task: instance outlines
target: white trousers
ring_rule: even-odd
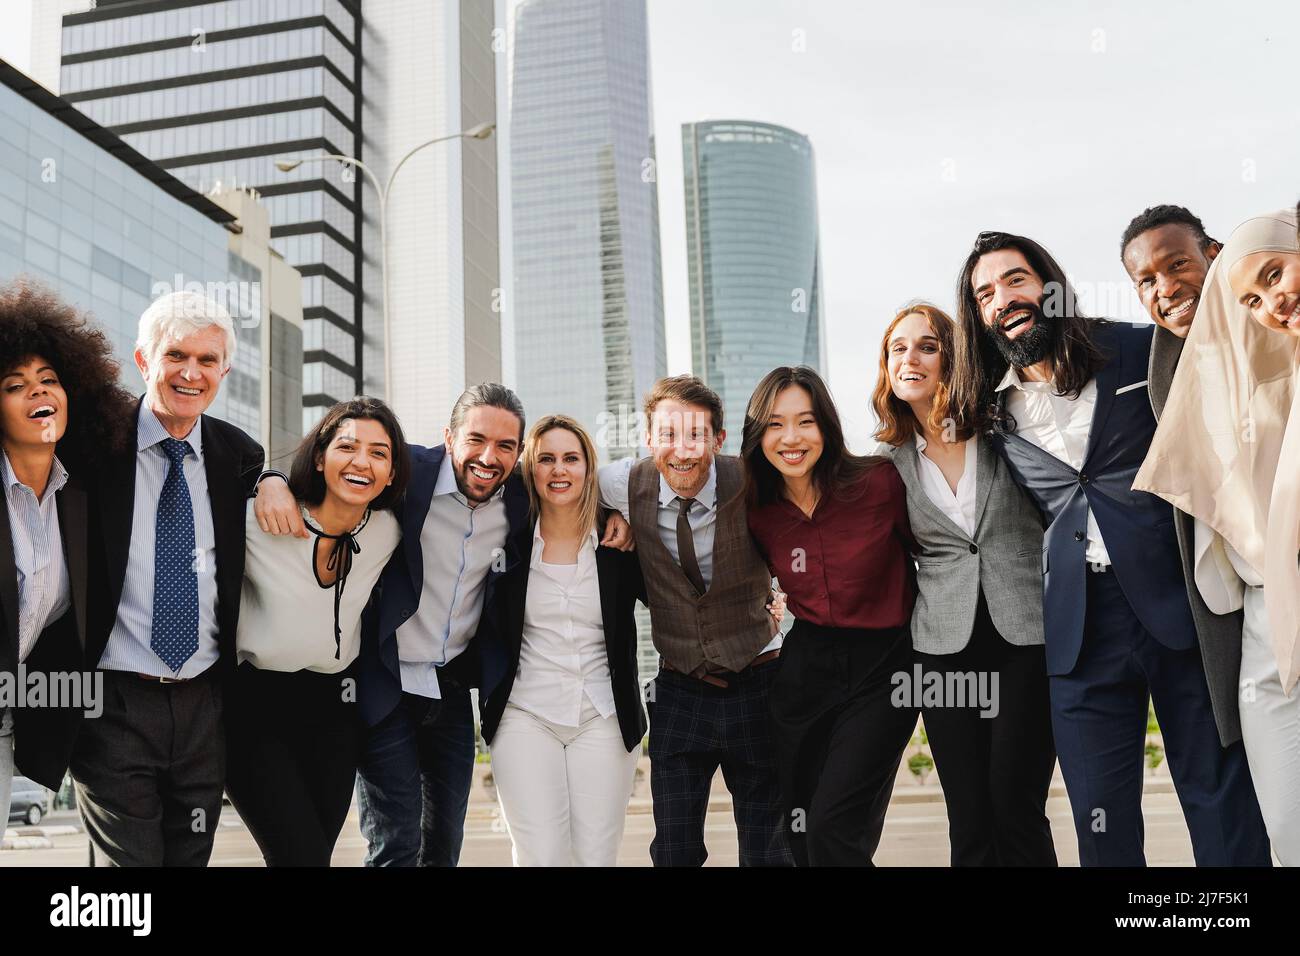
[[[0,814],[0,837],[2,837],[7,825],[11,801],[13,776],[15,771],[12,728],[13,730],[12,713],[9,708],[0,710]]]
[[[587,702],[580,727],[563,727],[507,703],[491,747],[492,772],[513,846],[515,866],[616,866],[640,748],[626,752],[616,716],[603,717]]]
[[[1263,590],[1248,588],[1245,593],[1243,641],[1240,681],[1240,713],[1244,745],[1253,782],[1274,854],[1283,866],[1300,866],[1300,686],[1288,698],[1282,690],[1276,656],[1269,640]]]

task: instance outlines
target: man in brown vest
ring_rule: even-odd
[[[712,779],[720,765],[732,797],[742,865],[794,865],[786,840],[771,737],[768,695],[779,661],[780,636],[765,605],[771,597],[771,575],[749,536],[743,493],[743,465],[737,457],[717,455],[725,438],[720,398],[696,377],[684,375],[658,381],[644,401],[652,458],[618,461],[599,470],[602,505],[620,511],[631,525],[644,575],[660,669],[649,694],[651,778],[656,834],[650,848],[654,865],[701,865],[706,859],[704,827]]]

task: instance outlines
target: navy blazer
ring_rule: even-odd
[[[1160,643],[1176,651],[1195,647],[1196,635],[1176,536],[1172,506],[1153,494],[1131,490],[1135,475],[1146,457],[1156,426],[1147,391],[1148,363],[1154,326],[1097,321],[1093,337],[1109,361],[1096,374],[1097,396],[1085,459],[1079,471],[1007,428],[996,428],[991,439],[1007,461],[1014,477],[1032,496],[1050,524],[1046,529],[1042,565],[1048,674],[1063,675],[1073,670],[1081,649],[1086,609],[1086,515],[1090,508],[1104,539],[1119,584],[1142,625]],[[1005,410],[1006,391],[997,398]]]
[[[366,726],[377,725],[396,708],[402,694],[396,630],[417,612],[423,589],[423,555],[421,535],[446,451],[445,444],[432,448],[408,444],[412,471],[404,498],[393,509],[402,531],[402,541],[386,565],[363,617],[363,630],[358,662],[357,703]],[[523,560],[523,536],[529,533],[529,501],[522,477],[516,469],[505,481],[503,496],[508,521],[504,569],[489,568],[484,595],[485,607],[492,599],[497,581]],[[485,644],[481,650],[479,686],[485,697],[505,675],[509,664],[498,644]]]

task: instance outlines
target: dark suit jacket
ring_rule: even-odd
[[[402,697],[396,630],[418,611],[423,587],[423,552],[421,535],[446,450],[444,444],[433,448],[409,444],[412,470],[404,500],[394,508],[403,539],[386,566],[363,618],[363,631],[358,663],[357,702],[365,724],[373,727],[390,714]],[[491,603],[498,580],[516,566],[524,553],[523,536],[529,534],[529,500],[521,477],[516,470],[506,481],[503,494],[508,524],[504,569],[490,568],[485,585],[484,605]],[[498,644],[479,650],[480,667],[479,686],[484,697],[503,677],[509,664]]]
[[[244,565],[246,502],[253,490],[265,459],[262,447],[238,427],[203,414],[200,421],[203,455],[214,530],[216,570],[219,664],[224,674],[234,669],[236,635]],[[90,502],[99,526],[97,560],[102,560],[105,571],[101,585],[92,591],[92,612],[87,641],[87,656],[92,668],[101,659],[115,622],[125,580],[132,535],[137,451],[136,430],[133,424],[127,448],[102,470]]]
[[[645,601],[645,587],[636,553],[598,546],[596,560],[605,643],[617,716],[624,743],[629,752],[639,746],[648,725],[641,699],[636,657],[637,639],[635,612],[637,600]],[[506,673],[490,694],[484,696],[480,703],[481,729],[484,740],[490,744],[509,698],[519,662],[531,561],[523,560],[498,583],[492,604],[484,608],[483,619],[476,639],[484,653],[490,645],[498,645],[507,662]]]
[[[1096,341],[1109,360],[1096,375],[1097,397],[1084,464],[1079,471],[1012,431],[994,431],[992,441],[1006,459],[1014,477],[1031,495],[1048,521],[1042,563],[1048,674],[1067,674],[1074,668],[1082,643],[1086,605],[1086,527],[1089,508],[1097,522],[1121,588],[1143,626],[1157,641],[1174,650],[1191,649],[1197,639],[1170,505],[1154,495],[1132,490],[1133,479],[1146,456],[1156,423],[1147,395],[1148,362],[1152,328],[1098,321],[1094,333]]]
[[[1175,529],[1192,613],[1198,637],[1215,719],[1221,742],[1226,747],[1241,739],[1238,689],[1241,663],[1243,618],[1241,610],[1220,616],[1209,609],[1201,597],[1194,580],[1194,518],[1175,508]],[[1156,328],[1150,354],[1148,387],[1152,409],[1158,420],[1163,411],[1185,340],[1162,328]]]
[[[85,655],[88,570],[88,534],[87,493],[78,476],[72,476],[56,496],[62,544],[69,578],[72,606],[68,612],[45,628],[24,664],[26,673],[43,672],[82,673],[85,669]],[[19,772],[52,790],[58,791],[68,767],[81,710],[46,707],[17,707],[13,708],[15,760]],[[15,556],[7,507],[0,502],[0,631],[0,670],[17,674],[19,605]]]

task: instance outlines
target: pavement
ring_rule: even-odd
[[[881,866],[948,866],[947,820],[941,787],[935,782],[917,783],[904,768],[897,782],[875,862]],[[75,811],[57,811],[48,815],[38,827],[15,826],[6,831],[0,858],[0,867],[47,866],[82,866],[87,862],[87,840]],[[1168,774],[1161,769],[1146,776],[1143,802],[1148,863],[1158,866],[1192,866],[1194,862],[1185,823]],[[484,780],[488,765],[478,765],[468,816],[461,866],[510,866],[512,861],[509,836],[491,788]],[[640,773],[629,807],[618,862],[619,866],[649,866],[649,847],[654,831],[647,775]],[[708,866],[736,866],[738,858],[730,800],[719,773],[715,778],[705,826]],[[212,866],[260,866],[263,862],[253,839],[233,808],[225,806],[214,841]],[[1047,809],[1061,866],[1078,866],[1078,857],[1068,801],[1058,772],[1050,790]],[[332,858],[335,866],[362,866],[366,849],[353,804]]]

